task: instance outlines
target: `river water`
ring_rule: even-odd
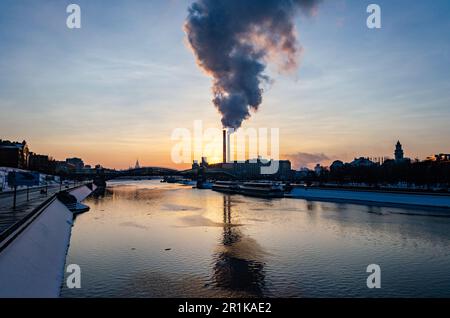
[[[410,215],[408,209],[385,208],[362,205],[313,202],[297,199],[278,199],[268,200],[237,195],[227,195],[207,190],[198,190],[187,186],[151,181],[123,181],[109,183],[105,197],[88,199],[84,202],[91,207],[90,211],[77,217],[74,225],[66,264],[78,264],[81,268],[81,289],[69,289],[63,285],[61,293],[62,297],[450,297],[450,218]],[[381,269],[381,289],[369,289],[365,281],[369,275],[366,271],[368,264],[378,264]]]

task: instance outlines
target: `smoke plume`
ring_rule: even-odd
[[[222,115],[222,123],[224,127],[239,128],[244,120],[250,117],[250,110],[256,111],[262,102],[263,84],[270,82],[270,78],[264,73],[268,62],[276,62],[279,68],[283,70],[291,70],[296,68],[299,49],[295,29],[294,18],[299,11],[310,15],[320,0],[197,0],[190,6],[185,28],[189,43],[193,50],[199,66],[213,77],[213,84],[214,104]]]

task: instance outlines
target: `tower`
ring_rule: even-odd
[[[135,169],[139,169],[140,167],[139,161],[137,160],[135,165]]]
[[[231,128],[225,128],[227,129],[223,129],[223,163],[226,163],[231,161],[231,140],[230,142],[231,136],[230,138],[231,134],[235,131]]]
[[[223,163],[226,163],[227,161],[227,132],[224,128],[223,133]]]
[[[404,159],[404,152],[401,145],[400,141],[398,141],[395,147],[395,153],[394,151],[395,159],[396,161],[400,161]]]
[[[229,129],[227,131],[227,162],[231,162],[232,161],[231,158],[231,143],[230,138],[232,131],[233,130]]]

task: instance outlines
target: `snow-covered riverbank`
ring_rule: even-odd
[[[355,191],[351,190],[329,189],[313,188],[294,188],[288,197],[307,199],[310,200],[341,201],[350,202],[362,202],[379,204],[400,205],[407,205],[440,208],[450,208],[450,196],[426,194],[415,194],[386,192],[364,191],[359,190]]]
[[[18,229],[11,237],[17,235],[0,253],[0,297],[58,297],[63,279],[66,255],[69,246],[72,226],[74,217],[71,211],[57,199],[53,199],[35,219],[21,231]],[[78,201],[84,200],[92,191],[86,186],[82,186],[71,191]]]

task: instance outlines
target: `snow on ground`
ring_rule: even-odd
[[[21,172],[29,172],[31,171],[21,169],[5,167],[0,167],[0,193],[3,192],[13,191],[13,189],[8,186],[7,177],[9,172],[14,172],[12,171]],[[35,187],[40,187],[46,184],[49,185],[59,185],[60,180],[58,176],[49,175],[41,173],[40,174],[40,185]],[[19,185],[18,190],[28,188],[25,186],[20,186]],[[31,188],[29,189],[34,188],[34,187],[29,187]],[[49,180],[46,179],[51,179]]]
[[[328,200],[332,201],[335,200],[371,202],[382,204],[398,204],[424,206],[450,208],[450,196],[441,195],[421,194],[393,193],[364,191],[359,190],[357,191],[333,189],[305,188],[294,188],[290,194],[295,198],[300,198],[316,200]]]
[[[86,186],[81,186],[83,187],[79,187],[69,192],[71,195],[75,196],[78,202],[80,202],[84,200],[91,192],[91,190]]]
[[[58,200],[54,200],[16,239],[0,253],[0,298],[11,297],[28,297],[39,298],[58,297],[64,276],[65,259],[70,241],[71,229],[73,222],[73,213]],[[86,186],[82,186],[69,192],[76,197],[79,202],[85,199],[92,191]]]
[[[9,245],[0,254],[0,297],[59,297],[60,288],[64,275],[64,268],[66,255],[69,244],[72,224],[73,224],[73,214],[59,201],[55,200],[50,206]]]

